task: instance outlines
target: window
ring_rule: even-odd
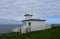
[[[28,25],[31,26],[31,22],[29,22]]]

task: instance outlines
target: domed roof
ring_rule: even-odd
[[[32,16],[32,14],[26,14],[23,16]]]

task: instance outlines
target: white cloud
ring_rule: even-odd
[[[45,17],[49,17],[56,16],[60,16],[60,0],[0,0],[0,18],[9,19],[16,19],[17,20],[25,18],[23,17],[24,13],[31,13],[29,12],[33,13],[34,17],[33,15],[34,18]],[[3,13],[3,11],[4,11],[4,12]],[[21,17],[20,18],[20,16],[21,16]]]

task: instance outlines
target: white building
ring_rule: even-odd
[[[24,17],[25,15],[25,20],[22,20],[23,27],[22,25],[20,29],[18,28],[13,29],[13,32],[21,32],[22,34],[24,33],[33,32],[31,31],[36,31],[43,30],[51,28],[51,25],[46,25],[45,21],[47,20],[35,19],[33,19],[32,16],[34,15],[30,14],[25,14]]]
[[[27,33],[32,31],[36,31],[43,30],[51,28],[51,26],[46,26],[45,21],[47,20],[36,19],[32,19],[32,16],[34,15],[30,14],[25,14],[24,17],[25,15],[25,20],[22,21],[23,25],[21,28],[21,33]]]

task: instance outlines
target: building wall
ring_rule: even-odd
[[[20,28],[21,27],[12,29],[12,32],[20,32]]]
[[[32,19],[32,16],[25,16],[25,20],[30,19]]]
[[[33,23],[32,21],[31,30],[32,31],[41,30],[45,29],[45,22],[43,21],[34,21]]]
[[[42,30],[46,29],[46,26],[45,21],[26,21],[26,26],[30,28],[31,30],[31,31],[35,31]],[[29,27],[28,23],[30,22],[31,24],[31,26]]]

